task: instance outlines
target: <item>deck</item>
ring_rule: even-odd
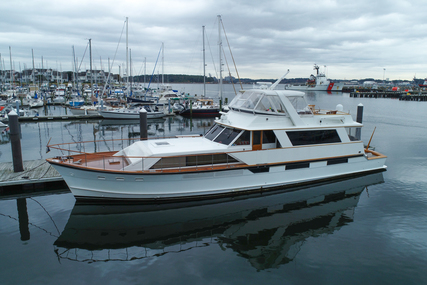
[[[28,161],[24,161],[23,164],[24,171],[20,172],[14,172],[13,163],[9,162],[0,163],[0,187],[19,185],[31,184],[49,182],[56,182],[63,181],[62,176],[48,163],[44,160],[32,160]]]

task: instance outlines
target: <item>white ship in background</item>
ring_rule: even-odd
[[[316,75],[310,75],[310,76],[306,83],[302,85],[293,85],[289,84],[285,86],[285,89],[291,90],[310,91],[342,91],[344,84],[345,83],[338,83],[330,81],[326,76],[324,72],[319,72],[319,65],[315,64],[313,69],[316,70]]]

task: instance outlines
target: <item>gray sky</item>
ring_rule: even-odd
[[[36,69],[42,66],[42,56],[44,67],[65,71],[72,70],[72,45],[82,71],[89,68],[89,52],[83,57],[89,38],[92,39],[93,68],[108,70],[108,57],[113,65],[113,72],[118,73],[120,64],[123,71],[126,67],[126,36],[124,27],[125,19],[129,17],[129,47],[132,57],[132,75],[144,74],[143,62],[146,57],[146,73],[151,75],[163,41],[164,45],[164,73],[203,75],[202,26],[206,26],[206,73],[214,76],[218,70],[218,24],[217,15],[221,15],[227,37],[240,77],[245,78],[279,78],[290,68],[287,78],[306,77],[313,73],[313,64],[318,64],[331,79],[353,79],[374,78],[407,79],[427,77],[426,57],[427,53],[427,0],[352,0],[291,0],[273,1],[235,0],[231,1],[217,0],[159,0],[155,1],[139,0],[90,0],[53,1],[49,0],[2,0],[0,4],[0,48],[2,69],[10,70],[10,46],[14,70],[32,68],[32,49],[34,53]],[[227,61],[232,75],[236,76],[226,39],[223,34],[223,44],[227,59],[224,63],[224,75],[228,75]],[[161,72],[161,54],[155,73]]]

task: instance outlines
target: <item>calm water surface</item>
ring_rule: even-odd
[[[75,199],[66,189],[46,195],[0,196],[0,284],[427,284],[427,242],[427,126],[427,102],[406,102],[388,99],[356,99],[340,93],[332,94],[320,92],[307,94],[309,102],[323,108],[333,108],[340,103],[355,116],[358,103],[364,104],[364,111],[362,139],[367,142],[376,126],[371,145],[387,155],[388,171],[378,174],[296,189],[290,192],[277,192],[271,195],[244,197],[240,199],[169,205],[109,206],[75,204]],[[97,120],[86,122],[60,122],[22,123],[23,160],[42,159],[56,154],[45,153],[46,144],[51,137],[53,143],[87,140],[139,137],[138,123],[121,124]],[[189,120],[177,117],[149,122],[149,136],[172,136],[178,134],[203,133],[212,125],[212,120],[198,119]],[[2,138],[0,161],[11,161],[10,145],[7,138]],[[52,107],[51,113],[66,112],[62,108]],[[232,98],[232,88],[228,85],[225,95]],[[185,86],[187,92],[200,92],[189,90],[201,87]]]

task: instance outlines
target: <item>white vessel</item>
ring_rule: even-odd
[[[112,108],[107,110],[100,110],[99,113],[103,118],[108,119],[139,119],[140,115],[140,109],[143,108],[147,111],[147,117],[148,119],[155,118],[161,118],[165,116],[165,113],[161,111],[157,111],[153,110],[150,106],[146,105],[142,106],[136,106],[127,108],[127,107],[116,108]]]
[[[143,140],[133,142],[115,140],[102,151],[107,142],[80,142],[75,145],[71,144],[50,145],[50,149],[59,149],[63,155],[47,159],[62,176],[77,199],[142,200],[152,200],[197,199],[270,190],[280,187],[326,180],[358,174],[385,170],[386,156],[364,147],[363,141],[354,138],[355,130],[363,126],[353,120],[350,114],[337,110],[330,111],[317,109],[312,105],[307,105],[303,92],[284,90],[273,90],[275,84],[269,89],[251,89],[238,94],[229,105],[229,111],[221,116],[204,136],[179,136],[175,138],[167,138]],[[127,146],[118,151],[113,150],[114,145]]]
[[[289,84],[285,86],[285,89],[291,90],[312,91],[342,91],[343,87],[344,87],[344,83],[338,83],[330,81],[326,76],[324,72],[319,72],[319,66],[315,64],[313,69],[316,70],[316,75],[312,74],[305,84],[301,85],[293,85]]]
[[[70,106],[69,108],[73,115],[99,115],[99,111],[101,108],[101,106],[87,105],[82,105],[84,106],[74,107]],[[106,108],[111,108],[109,107],[103,107]]]

